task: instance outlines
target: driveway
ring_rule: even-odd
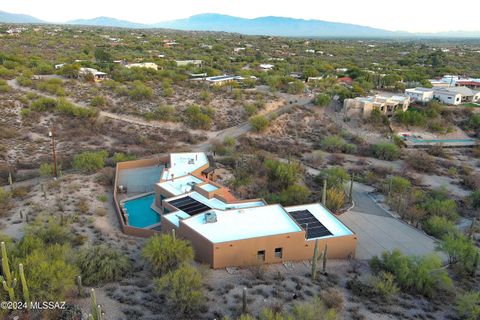
[[[425,255],[435,251],[436,244],[434,240],[419,230],[408,225],[393,217],[370,198],[369,194],[370,188],[364,185],[355,183],[354,188],[354,194],[353,194],[355,206],[349,211],[343,214],[338,217],[344,224],[357,234],[357,242],[356,259],[369,259],[376,255],[380,255],[384,251],[390,251],[397,248],[407,255]]]

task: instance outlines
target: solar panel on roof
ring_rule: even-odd
[[[293,211],[289,213],[296,222],[302,227],[306,230],[307,239],[317,238],[326,236],[333,235],[316,217],[312,215],[310,211],[306,210],[302,210],[298,211]]]
[[[168,201],[170,204],[182,211],[192,216],[206,211],[211,209],[210,207],[188,196],[180,198],[170,201]]]

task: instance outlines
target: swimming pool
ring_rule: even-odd
[[[155,198],[155,194],[150,194],[145,196],[125,201],[124,206],[128,214],[128,225],[135,227],[142,228],[153,225],[160,222],[160,215],[150,207],[153,203]]]
[[[425,139],[411,138],[407,138],[411,141],[415,143],[475,143],[475,140],[473,139]]]

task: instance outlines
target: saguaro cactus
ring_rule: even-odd
[[[323,179],[323,183],[322,196],[322,203],[325,207],[326,205],[326,198],[327,180],[325,179]]]
[[[82,278],[79,274],[76,279],[78,291],[78,296],[81,298],[83,298],[85,294],[84,289],[82,283]]]
[[[1,247],[2,267],[2,272],[3,276],[0,276],[0,282],[2,283],[4,290],[8,293],[10,301],[15,301],[15,298],[14,289],[17,283],[17,279],[12,277],[12,273],[10,269],[7,253],[6,249],[5,242],[1,242],[0,247]]]
[[[91,319],[96,320],[102,320],[102,313],[100,305],[97,304],[97,303],[95,291],[92,287],[90,295],[91,297],[91,312],[93,312],[89,315],[89,319],[91,316]]]
[[[325,246],[324,251],[322,255],[323,259],[323,263],[322,270],[324,274],[326,273],[327,257],[328,246],[326,243]]]
[[[352,173],[350,184],[349,195],[349,202],[351,206],[353,203],[353,186],[355,175],[356,174]]]
[[[172,228],[171,232],[172,238],[175,242],[176,239],[176,236],[175,229]]]
[[[19,266],[19,274],[21,282],[22,288],[22,292],[24,300],[27,304],[27,308],[30,309],[30,303],[29,290],[27,284],[26,278],[24,272],[23,264],[20,263]]]
[[[245,314],[247,313],[247,288],[245,287],[243,288],[242,297],[242,313]]]
[[[312,280],[316,280],[317,270],[318,251],[318,240],[319,239],[315,240],[315,245],[312,260],[312,267],[311,271],[312,275]]]

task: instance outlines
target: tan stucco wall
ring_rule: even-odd
[[[306,241],[304,231],[290,233],[278,235],[254,238],[221,243],[212,243],[208,240],[184,224],[180,220],[180,227],[178,231],[178,235],[190,241],[195,251],[197,261],[208,264],[215,269],[231,266],[246,266],[257,265],[260,263],[268,264],[279,263],[286,261],[296,261],[311,260],[314,251],[315,241]],[[335,259],[344,259],[355,256],[356,242],[356,235],[338,237],[319,240],[319,251],[323,251],[326,243],[328,245],[328,258]],[[260,262],[257,258],[257,253],[262,250],[265,250],[265,262]],[[275,258],[275,248],[282,248],[282,258]],[[165,232],[171,232],[172,227],[165,226]]]

